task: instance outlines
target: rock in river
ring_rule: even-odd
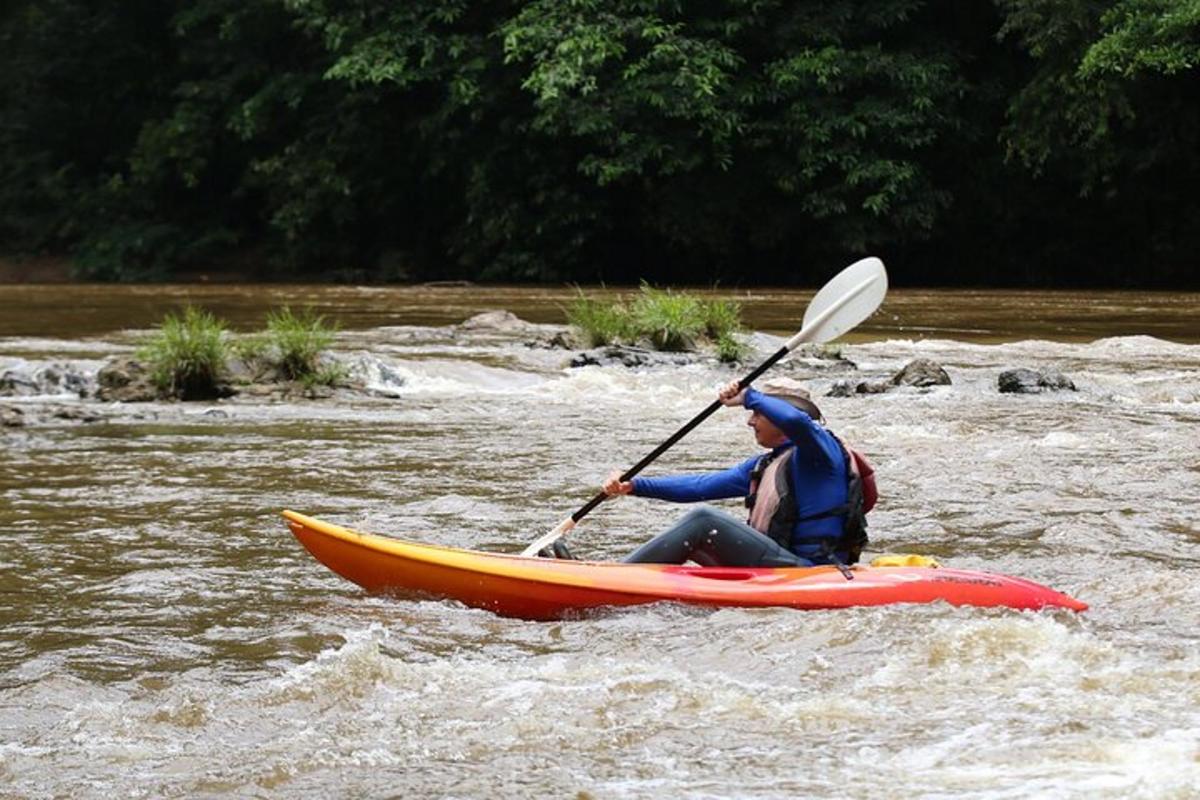
[[[103,401],[133,402],[147,402],[159,399],[159,392],[152,380],[149,372],[141,362],[129,357],[113,358],[101,368],[97,376],[99,387],[97,395]]]
[[[73,394],[87,398],[91,389],[89,377],[78,369],[67,364],[53,363],[33,369],[11,368],[0,373],[0,396],[20,396]]]
[[[569,367],[622,365],[629,368],[668,365],[683,365],[693,363],[701,357],[690,353],[666,352],[621,345],[610,345],[580,352],[569,361]]]
[[[1026,368],[1019,368],[1002,372],[998,378],[998,388],[1001,393],[1016,393],[1027,394],[1040,393],[1044,391],[1077,391],[1076,387],[1072,380],[1057,370],[1034,370]]]
[[[476,314],[458,325],[460,330],[511,332],[525,332],[538,327],[533,324],[521,319],[511,312],[504,310],[493,310]]]
[[[26,423],[25,414],[21,408],[14,406],[0,406],[0,427],[23,427]]]
[[[886,381],[860,382],[855,389],[856,394],[877,394],[887,392],[900,386],[925,387],[940,385],[950,385],[952,381],[943,367],[928,359],[915,359],[907,364]],[[829,396],[849,396],[848,382],[839,381],[830,389]]]

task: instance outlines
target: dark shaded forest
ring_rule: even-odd
[[[473,280],[747,285],[813,283],[862,254],[880,255],[900,285],[1191,287],[1200,285],[1200,0],[707,0],[407,0],[387,3],[368,0],[7,0],[0,28],[0,254],[65,256],[81,280],[155,280],[218,264],[248,278],[365,281]]]

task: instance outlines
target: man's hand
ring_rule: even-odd
[[[739,387],[739,380],[732,381],[720,390],[718,398],[723,405],[728,407],[733,406],[744,406],[745,390]]]
[[[613,470],[606,479],[602,485],[603,492],[608,496],[627,495],[633,493],[633,485],[631,481],[620,481],[621,470]]]

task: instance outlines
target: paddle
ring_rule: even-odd
[[[739,387],[745,388],[802,343],[831,341],[852,329],[871,315],[883,301],[887,288],[887,274],[881,259],[870,257],[854,263],[835,276],[813,297],[804,316],[802,329],[755,369],[739,381]],[[707,408],[687,423],[640,461],[620,476],[620,482],[628,481],[721,407],[720,400],[714,400]],[[571,516],[523,550],[521,556],[533,556],[566,534],[585,516],[609,496],[600,492]]]

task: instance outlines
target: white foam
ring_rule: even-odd
[[[525,391],[544,382],[542,376],[523,371],[490,366],[462,360],[440,359],[397,361],[385,360],[369,354],[360,354],[351,362],[351,367],[364,381],[368,389],[382,395],[394,397],[415,396],[457,396],[473,394],[508,394]]]

